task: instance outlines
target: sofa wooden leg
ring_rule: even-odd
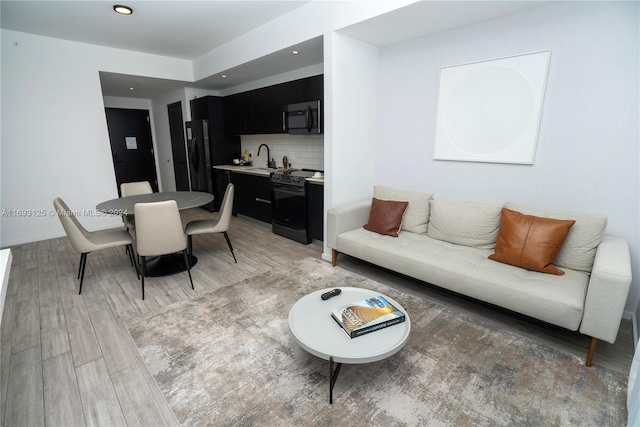
[[[332,249],[332,267],[335,267],[337,264],[337,257],[339,252],[334,249]]]
[[[585,364],[585,366],[590,367],[591,367],[592,361],[597,343],[598,339],[593,337],[591,339],[590,345]]]

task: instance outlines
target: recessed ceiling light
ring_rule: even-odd
[[[130,92],[131,91],[134,91],[135,90],[134,87],[129,87]]]
[[[224,74],[221,75],[222,78],[226,78],[228,76]]]
[[[125,5],[114,5],[113,7],[114,11],[120,14],[127,15],[133,14],[131,13],[133,12],[132,8]]]
[[[292,50],[294,51],[289,52],[294,55],[298,55],[300,53],[296,50]]]

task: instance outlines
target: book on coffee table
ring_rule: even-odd
[[[332,309],[331,316],[342,328],[350,338],[356,337],[400,323],[405,322],[405,314],[394,306],[384,297],[379,295]]]

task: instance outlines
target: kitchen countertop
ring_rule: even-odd
[[[247,166],[225,165],[218,165],[213,167],[214,169],[225,170],[235,172],[241,172],[250,174],[266,176],[266,177],[270,176],[270,173],[278,170],[264,167],[254,166]]]
[[[244,173],[269,177],[272,172],[281,172],[283,169],[275,169],[257,166],[247,166],[225,165],[217,165],[212,167],[215,169],[236,172]],[[305,179],[308,180],[306,181],[320,184],[324,184],[324,178],[316,178],[310,177]]]

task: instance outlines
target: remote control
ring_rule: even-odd
[[[331,298],[340,294],[341,293],[341,289],[336,288],[336,289],[330,291],[322,294],[321,297],[322,300],[327,300]]]

